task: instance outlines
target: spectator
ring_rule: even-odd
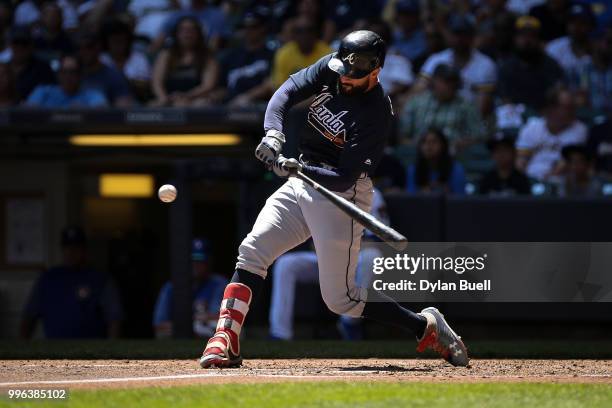
[[[481,52],[496,61],[511,55],[513,51],[513,41],[516,16],[505,9],[505,1],[501,0],[489,0],[487,4],[495,6],[485,7],[483,12],[478,14],[479,22],[477,26],[477,35],[475,39],[475,47]]]
[[[425,44],[426,43],[424,52],[419,56],[412,60],[413,71],[416,75],[421,71],[424,63],[432,55],[443,51],[446,46],[444,38],[442,34],[435,23],[429,22],[424,25]]]
[[[543,117],[533,117],[521,128],[516,145],[518,151],[517,164],[518,169],[525,172],[530,177],[542,181],[553,181],[562,172],[561,153],[562,147],[572,144],[581,144],[586,142],[587,128],[583,123],[576,119],[576,109],[574,95],[565,88],[555,88],[548,93]]]
[[[0,63],[8,63],[11,58],[11,50],[9,42],[9,35],[12,24],[13,14],[12,3],[8,0],[0,1]]]
[[[523,15],[528,14],[533,7],[538,6],[545,3],[547,0],[508,0],[506,6],[508,10],[518,15]]]
[[[221,47],[225,39],[230,36],[229,26],[224,13],[221,9],[210,4],[209,0],[189,0],[185,2],[186,7],[182,10],[174,12],[165,20],[161,31],[155,40],[152,49],[157,52],[165,42],[167,38],[171,37],[178,23],[187,17],[198,21],[200,29],[202,29],[204,37],[207,41],[207,47],[214,51]]]
[[[590,155],[595,158],[595,169],[601,176],[609,180],[612,180],[612,122],[608,116],[607,120],[592,127],[590,131],[587,144]],[[609,110],[609,115],[612,110]]]
[[[109,104],[119,107],[131,106],[133,101],[128,82],[124,75],[118,70],[101,62],[101,41],[97,34],[89,32],[83,32],[78,35],[78,53],[82,68],[82,83],[84,87],[98,90],[104,94]]]
[[[465,16],[452,15],[449,22],[450,28],[449,40],[450,48],[429,57],[422,67],[419,81],[416,86],[416,92],[422,92],[428,85],[435,69],[440,64],[446,64],[460,69],[463,86],[459,94],[467,101],[476,103],[482,116],[486,117],[493,109],[492,96],[496,82],[496,68],[493,61],[473,47],[473,43],[475,30],[473,20]]]
[[[541,36],[544,41],[547,42],[566,35],[566,29],[571,1],[569,0],[547,0],[545,4],[534,6],[529,12],[530,15],[536,18],[541,22],[542,26]]]
[[[557,193],[560,197],[581,197],[585,198],[594,197],[601,195],[602,184],[597,178],[593,177],[593,166],[592,159],[585,145],[568,145],[562,148],[562,156],[566,163],[565,171],[558,182]]]
[[[63,264],[44,271],[35,283],[25,306],[21,329],[22,338],[31,338],[37,321],[41,319],[45,336],[50,339],[61,338],[99,338],[108,337],[115,338],[119,336],[122,312],[117,290],[109,277],[96,271],[87,265],[87,242],[83,230],[77,227],[68,227],[62,233]]]
[[[479,185],[479,194],[502,196],[525,195],[530,194],[530,184],[528,178],[521,172],[517,170],[515,166],[516,158],[516,152],[513,139],[508,138],[503,138],[490,140],[488,146],[495,164],[495,168],[485,174],[481,179]]]
[[[393,36],[393,40],[390,44],[397,50],[399,54],[412,61],[426,52],[427,48],[426,36],[421,26],[420,19],[420,7],[419,0],[400,0],[396,2],[395,11],[395,20],[396,28]]]
[[[324,56],[332,52],[329,46],[317,37],[317,31],[314,23],[305,18],[301,18],[294,24],[294,32],[296,40],[288,43],[277,50],[274,59],[274,63],[271,76],[272,86],[276,89],[292,74],[307,66],[312,64]]]
[[[47,2],[42,5],[41,14],[41,24],[34,29],[33,34],[33,41],[37,56],[51,64],[59,59],[61,55],[71,53],[75,50],[72,41],[63,28],[63,19],[62,10],[57,3],[51,2]]]
[[[37,0],[26,0],[19,3],[15,10],[14,17],[14,25],[32,26],[39,22],[41,15],[41,7],[46,2]],[[77,12],[70,0],[57,0],[55,3],[61,8],[63,17],[63,29],[69,31],[76,30],[79,24]]]
[[[32,92],[27,101],[27,105],[35,107],[52,108],[71,108],[103,107],[107,105],[106,99],[103,93],[96,89],[88,89],[82,86],[81,79],[82,71],[78,60],[75,56],[67,55],[60,59],[60,67],[57,74],[59,85],[40,85]]]
[[[42,84],[50,84],[54,82],[54,75],[51,69],[47,63],[34,56],[33,51],[33,46],[30,31],[27,27],[19,26],[14,26],[11,31],[11,57],[10,64],[15,80],[17,92],[17,97],[19,101],[25,100],[35,87]]]
[[[244,38],[243,44],[234,48],[229,49],[220,59],[220,70],[223,74],[220,79],[220,86],[216,93],[216,98],[226,101],[233,106],[243,106],[255,102],[265,102],[265,98],[270,97],[270,90],[267,80],[270,76],[272,62],[274,55],[274,48],[267,40],[267,26],[264,15],[254,12],[246,14],[243,20]]]
[[[135,17],[136,23],[134,31],[135,35],[153,42],[151,51],[155,52],[159,50],[159,47],[163,46],[165,37],[164,26],[165,24],[177,10],[179,6],[179,2],[175,0],[129,0],[128,13]],[[173,32],[171,27],[170,32]],[[112,5],[112,1],[109,1]]]
[[[608,112],[612,110],[612,26],[608,26],[601,34],[595,42],[594,47],[592,61],[589,62],[579,70],[576,82],[581,92],[585,94],[591,108],[595,114],[600,114]]]
[[[325,20],[324,0],[298,0],[289,12],[291,17],[286,18],[282,25],[282,29],[277,36],[281,44],[285,44],[296,40],[294,27],[296,23],[302,19],[310,20],[316,26],[317,32],[321,34],[323,39],[326,43],[330,43],[333,39],[335,27],[331,20]]]
[[[516,21],[515,47],[516,54],[499,61],[499,77],[498,94],[503,104],[523,105],[529,109],[538,110],[542,108],[545,100],[546,93],[563,80],[563,72],[557,62],[543,52],[539,35],[540,29],[540,22],[532,16],[523,16]]]
[[[447,137],[440,131],[432,128],[426,131],[420,138],[418,144],[416,163],[409,166],[407,174],[407,191],[413,193],[450,193],[463,195],[465,192],[465,173],[463,167],[451,157]]]
[[[406,170],[398,158],[395,156],[393,148],[389,146],[385,150],[378,166],[372,178],[375,185],[384,193],[401,191],[405,189],[406,183]]]
[[[156,100],[153,105],[162,106],[178,106],[201,105],[208,103],[207,98],[215,86],[219,72],[218,65],[207,46],[199,23],[195,18],[185,17],[178,22],[172,35],[172,44],[170,48],[162,51],[158,55],[154,65],[152,85]]]
[[[14,106],[18,103],[16,94],[17,95],[14,81],[12,71],[10,67],[7,63],[0,63],[0,108],[4,108]]]
[[[435,68],[431,82],[431,90],[414,97],[405,105],[400,117],[400,135],[399,142],[404,143],[409,143],[432,127],[442,130],[451,143],[453,150],[458,150],[477,140],[481,139],[484,135],[484,129],[482,121],[474,106],[459,96],[458,91],[461,86],[461,80],[459,72],[454,68],[445,64],[439,64]]]
[[[118,19],[115,19],[104,26],[103,30],[105,41],[105,53],[101,55],[101,61],[105,64],[121,72],[128,80],[135,95],[138,95],[140,102],[148,98],[150,90],[151,68],[147,56],[141,52],[133,49],[133,31],[129,24]]]
[[[394,100],[401,94],[407,92],[414,81],[411,63],[407,58],[400,54],[392,44],[387,49],[384,66],[379,75],[379,80],[386,94]],[[386,44],[391,44],[392,34],[390,26],[381,19],[373,19],[368,22],[367,29],[376,33],[381,37]]]
[[[272,270],[272,291],[269,318],[270,326],[270,337],[279,340],[291,340],[293,336],[293,314],[295,307],[295,295],[298,282],[303,283],[318,282],[318,273],[317,256],[314,250],[307,251],[293,251],[280,256],[276,261]],[[360,287],[368,287],[372,276],[371,267],[373,258],[382,255],[380,249],[362,244],[355,279]],[[361,319],[340,315],[337,326],[344,340],[359,340],[363,338]],[[389,220],[384,199],[382,195],[378,190],[374,189],[371,212],[374,216],[385,224],[389,225]],[[363,241],[375,241],[376,237],[367,229],[364,233]]]
[[[207,337],[213,334],[215,330],[224,290],[228,280],[215,274],[211,271],[208,241],[197,237],[192,243],[192,251],[191,255],[192,263],[193,289],[193,330],[195,335],[202,337]],[[171,282],[167,282],[160,290],[153,315],[153,324],[157,338],[171,337],[173,333],[172,317],[173,293],[173,287]]]
[[[572,5],[569,12],[568,29],[568,36],[564,36],[551,41],[546,47],[546,53],[556,60],[563,69],[566,77],[571,85],[575,85],[575,79],[580,71],[591,61],[590,38],[590,34],[594,28],[595,20],[589,6],[579,3]]]
[[[326,22],[326,31],[323,36],[323,41],[328,43],[334,38],[342,38],[350,32],[354,23],[360,20],[365,20],[373,16],[380,16],[382,11],[382,6],[380,1],[346,0],[325,0]]]

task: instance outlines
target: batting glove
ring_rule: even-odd
[[[292,176],[294,176],[297,172],[302,170],[302,166],[299,161],[293,158],[286,158],[280,154],[279,157],[273,162],[272,169],[273,171],[278,177],[285,178]]]
[[[259,160],[268,165],[272,164],[274,160],[276,160],[282,150],[283,145],[285,142],[285,137],[283,133],[275,129],[271,129],[266,132],[266,136],[264,136],[259,144],[256,149],[255,155]]]

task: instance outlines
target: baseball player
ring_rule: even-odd
[[[251,303],[261,291],[268,267],[282,254],[312,237],[318,259],[321,295],[329,309],[337,314],[368,318],[409,329],[416,335],[418,342],[417,350],[422,351],[430,347],[453,365],[466,366],[468,362],[467,350],[459,336],[455,334],[437,309],[430,307],[416,313],[404,308],[381,293],[355,285],[355,275],[363,227],[294,175],[299,170],[366,211],[370,210],[373,186],[370,178],[382,155],[392,121],[393,112],[390,100],[384,94],[377,77],[384,64],[386,46],[378,35],[370,31],[361,30],[350,33],[341,41],[338,52],[325,56],[312,65],[290,76],[275,93],[268,104],[264,121],[265,135],[254,154],[279,177],[288,178],[286,182],[268,198],[251,231],[241,243],[234,275],[225,290],[216,331],[207,344],[200,360],[201,367],[234,367],[242,365],[239,336]],[[283,157],[281,153],[285,139],[283,123],[290,106],[314,96],[307,114],[306,133],[300,141],[300,160]]]

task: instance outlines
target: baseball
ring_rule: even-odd
[[[161,186],[158,191],[158,196],[161,201],[167,203],[173,202],[176,199],[177,195],[177,190],[174,186],[169,184],[164,184],[166,185]]]

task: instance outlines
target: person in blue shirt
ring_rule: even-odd
[[[101,54],[102,46],[99,34],[92,32],[84,31],[77,34],[77,53],[83,69],[82,80],[84,86],[98,90],[104,94],[110,105],[123,108],[132,106],[134,102],[129,83],[127,79],[123,73],[117,69],[104,64],[101,60]]]
[[[424,32],[420,23],[420,2],[417,0],[399,0],[396,4],[396,18],[395,16],[396,29],[392,45],[400,54],[409,60],[413,61],[426,52],[426,37]]]
[[[436,192],[458,194],[464,194],[466,181],[463,167],[451,157],[449,150],[448,140],[442,131],[435,129],[430,129],[419,138],[416,162],[409,166],[407,176],[407,190],[412,193],[422,192],[427,193]]]
[[[196,336],[205,337],[213,334],[217,323],[219,311],[224,291],[228,281],[223,277],[212,273],[210,268],[209,245],[207,239],[195,238],[192,243],[192,252],[193,294],[193,331]],[[165,282],[160,291],[156,303],[153,316],[153,325],[157,338],[171,337],[173,333],[172,316],[173,294],[173,287],[171,282]]]
[[[77,57],[70,55],[64,55],[60,61],[60,67],[57,74],[58,80],[58,85],[40,85],[34,89],[28,98],[26,104],[30,106],[49,108],[92,107],[103,107],[107,105],[107,100],[103,93],[96,89],[87,88],[82,85],[81,76],[81,67]]]
[[[68,227],[62,233],[63,264],[43,272],[35,283],[25,306],[21,327],[21,336],[26,339],[31,337],[38,321],[42,321],[45,338],[115,338],[119,336],[122,310],[117,289],[110,277],[95,270],[87,265],[87,242],[85,234],[80,227]]]

